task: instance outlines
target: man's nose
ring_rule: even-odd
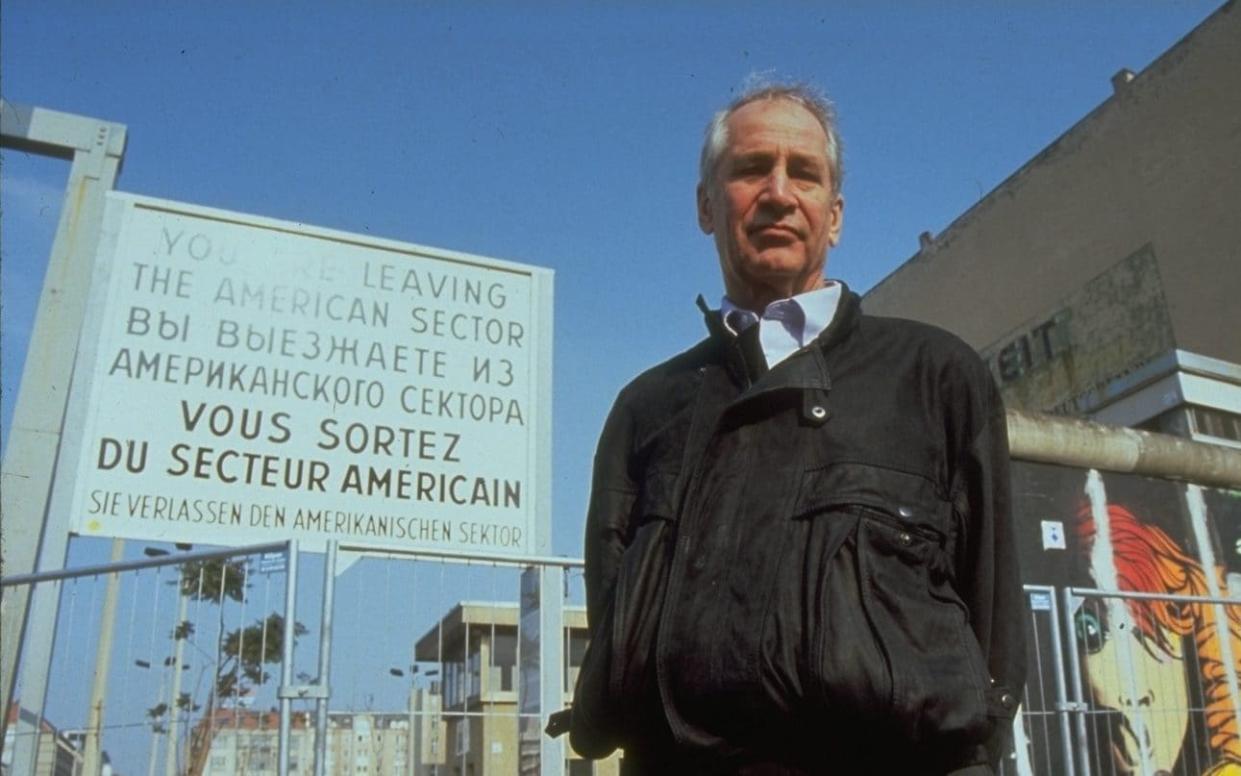
[[[765,198],[773,205],[780,207],[793,207],[796,203],[787,172],[783,167],[778,166],[769,173],[765,190]]]

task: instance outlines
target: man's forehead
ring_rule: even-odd
[[[818,155],[826,155],[827,135],[817,118],[806,108],[795,101],[784,99],[764,99],[748,103],[735,110],[727,119],[728,139],[726,151],[736,153],[771,144],[786,145]]]

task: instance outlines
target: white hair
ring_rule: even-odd
[[[801,106],[815,118],[823,129],[826,137],[825,153],[827,158],[833,192],[840,193],[843,180],[843,166],[841,156],[841,144],[834,107],[819,90],[809,85],[797,83],[768,83],[760,81],[749,85],[726,107],[715,114],[707,126],[700,156],[700,183],[707,184],[712,176],[717,162],[728,142],[728,132],[727,121],[732,114],[745,105],[761,100],[785,100]]]

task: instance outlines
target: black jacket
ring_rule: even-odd
[[[606,423],[597,453],[585,542],[587,600],[591,639],[576,688],[570,740],[579,752],[596,758],[624,746],[631,773],[946,773],[996,761],[1024,683],[1023,604],[1009,514],[1006,424],[1000,397],[986,368],[969,346],[942,330],[914,322],[861,315],[858,297],[846,289],[832,323],[813,344],[767,371],[754,327],[734,338],[704,306],[710,338],[639,376],[622,391]]]

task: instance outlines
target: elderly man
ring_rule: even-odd
[[[710,122],[702,154],[697,221],[715,241],[726,293],[719,310],[703,309],[709,336],[690,350],[640,375],[620,393],[599,441],[585,542],[590,647],[580,674],[571,716],[571,740],[577,751],[594,758],[623,747],[623,774],[988,774],[997,766],[1023,683],[1022,600],[1009,519],[1006,426],[1001,401],[987,370],[969,347],[945,331],[909,321],[866,316],[845,284],[823,278],[827,254],[840,238],[843,212],[840,144],[831,107],[809,89],[779,86],[743,94]]]

